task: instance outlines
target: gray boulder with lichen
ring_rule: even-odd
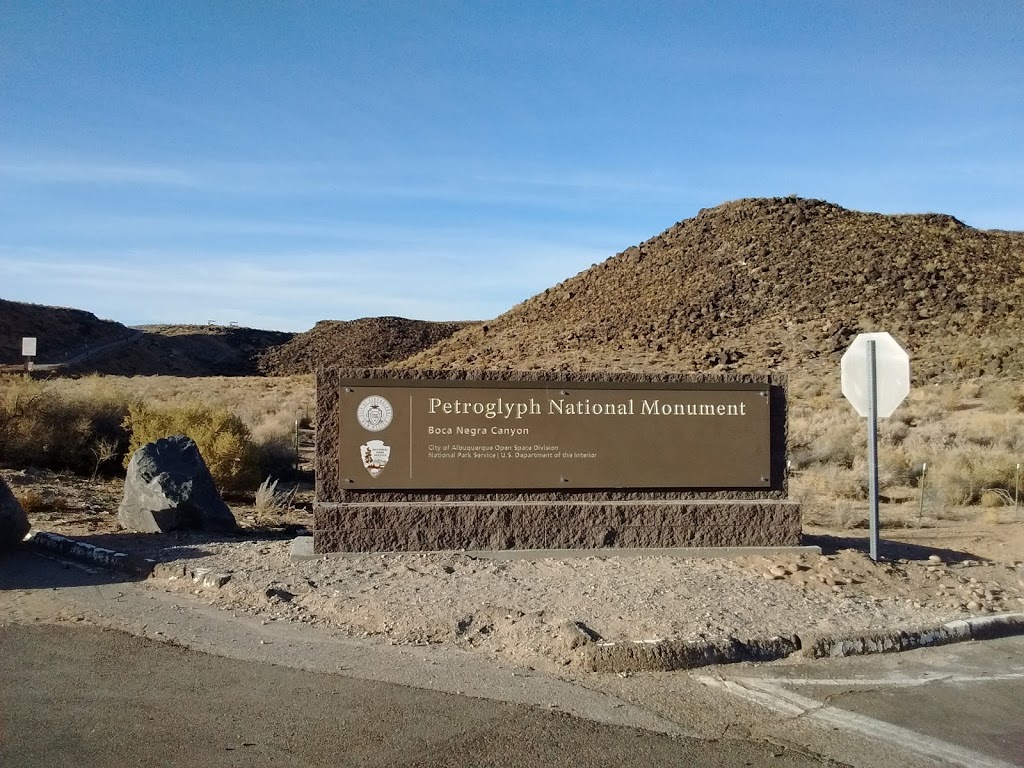
[[[127,469],[123,499],[118,510],[118,521],[124,528],[139,532],[162,533],[180,529],[198,529],[217,532],[231,532],[237,530],[237,524],[229,508],[221,498],[214,481],[194,441],[182,434],[150,442],[136,451]]]

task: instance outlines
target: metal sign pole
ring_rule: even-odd
[[[870,555],[872,561],[878,561],[879,534],[878,485],[877,432],[877,393],[876,358],[876,342],[872,339],[867,341],[869,410],[868,419],[868,443],[869,485],[868,489],[869,507]]]

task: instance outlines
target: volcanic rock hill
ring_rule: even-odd
[[[502,369],[706,371],[815,371],[835,364],[857,332],[887,330],[911,353],[913,375],[921,381],[938,375],[967,376],[1024,371],[1020,296],[1024,295],[1024,233],[974,230],[947,214],[889,215],[851,211],[824,201],[795,198],[742,199],[708,209],[518,305],[490,323],[468,327],[435,346],[396,365],[426,369],[479,368]]]
[[[236,376],[258,374],[255,358],[269,347],[287,342],[294,334],[230,326],[204,325],[160,325],[128,327],[114,321],[98,319],[94,314],[83,310],[24,303],[0,299],[0,365],[16,366],[24,361],[21,355],[21,338],[37,337],[37,364],[40,371],[63,374],[99,373],[121,375]]]
[[[37,337],[37,362],[60,362],[73,357],[90,348],[120,341],[131,337],[134,331],[119,323],[108,320],[101,320],[91,313],[77,309],[55,307],[0,299],[0,364],[17,364],[22,362],[22,337]]]
[[[294,337],[292,333],[233,326],[205,325],[165,325],[140,326],[138,335],[119,348],[111,350],[102,356],[88,359],[74,366],[76,372],[96,372],[119,375],[160,375],[189,377],[200,376],[250,376],[259,375],[257,360],[268,349],[287,342]]]
[[[462,322],[431,322],[387,316],[357,319],[352,321],[320,321],[309,331],[297,335],[287,343],[268,350],[260,356],[258,364],[261,371],[269,375],[288,375],[314,372],[320,366],[345,367],[352,368],[377,367],[405,358],[438,343],[469,324]]]

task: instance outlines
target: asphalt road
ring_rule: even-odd
[[[566,765],[613,766],[767,765],[772,756],[765,746],[742,742],[712,743],[599,724],[527,707],[202,654],[113,631],[87,627],[11,625],[0,630],[0,677],[4,706],[0,762],[5,766],[318,766],[543,766]],[[784,765],[816,765],[796,755]]]
[[[198,652],[171,643],[90,625],[92,608],[105,601],[113,615],[126,608],[150,622],[158,613],[144,613],[134,601],[156,602],[174,618],[167,627],[203,620],[165,605],[142,585],[109,583],[107,574],[87,572],[32,555],[21,554],[0,559],[0,610],[6,600],[16,621],[0,623],[0,764],[7,768],[30,766],[457,766],[802,766],[823,765],[817,757],[752,739],[710,740],[588,720],[540,706],[461,695],[346,675]],[[251,628],[242,623],[234,640],[248,646]],[[33,610],[59,623],[31,623]],[[529,695],[552,696],[544,680]],[[341,644],[328,649],[347,657],[353,646]],[[390,649],[399,668],[408,661],[395,649]],[[275,635],[272,641],[261,638],[264,649],[285,636]],[[296,646],[296,662],[310,649]],[[610,708],[630,709],[621,702],[608,701]],[[208,631],[227,639],[223,626]],[[370,657],[384,649],[363,648]],[[580,689],[580,699],[597,695]],[[387,664],[384,654],[373,663]]]
[[[24,552],[0,557],[0,762],[1,766],[238,765],[432,765],[799,766],[822,765],[995,768],[1024,765],[1024,637],[969,643],[888,655],[812,661],[795,658],[772,664],[711,667],[688,672],[554,677],[475,654],[442,647],[421,648],[352,639],[326,629],[231,614],[190,595],[161,590],[158,582],[133,582],[103,570],[90,570]]]

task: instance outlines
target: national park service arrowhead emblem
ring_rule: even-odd
[[[375,478],[383,471],[389,460],[391,448],[380,440],[371,440],[360,446],[363,465],[372,477]]]

